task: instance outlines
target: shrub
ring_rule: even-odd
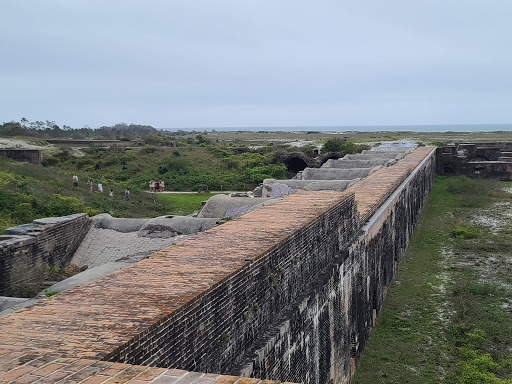
[[[162,175],[163,174],[167,173],[168,172],[168,168],[164,165],[159,165],[158,168],[158,173]]]
[[[458,239],[470,239],[477,238],[481,236],[481,233],[479,229],[475,227],[469,226],[470,227],[462,226],[455,226],[451,233],[453,237],[457,238]]]

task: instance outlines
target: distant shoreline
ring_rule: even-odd
[[[293,132],[338,133],[373,132],[408,132],[412,133],[419,132],[442,132],[447,133],[452,132],[456,133],[467,132],[512,132],[512,124],[456,124],[452,125],[400,125],[378,126],[298,126],[276,127],[206,127],[184,128],[157,128],[166,131],[201,131],[234,132],[238,131],[263,132]]]

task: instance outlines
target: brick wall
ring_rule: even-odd
[[[172,318],[162,321],[144,337],[135,339],[107,357],[116,361],[171,367],[206,372],[235,372],[237,363],[241,363],[243,357],[259,340],[264,339],[266,333],[278,314],[282,316],[291,309],[290,303],[294,303],[309,289],[309,285],[324,268],[331,263],[331,255],[350,242],[358,229],[358,216],[354,201],[354,194],[345,194],[339,203],[281,241],[276,241],[275,245],[244,266],[198,301],[173,314]]]
[[[310,284],[310,292],[284,320],[276,319],[273,331],[268,333],[266,342],[245,357],[246,365],[235,372],[252,377],[279,378],[283,380],[310,383],[344,383],[349,382],[382,305],[386,291],[397,269],[434,179],[436,157],[432,155],[397,189],[361,229],[356,239],[350,244],[345,243],[339,251],[332,249],[330,255],[332,262]]]
[[[62,268],[69,263],[74,252],[87,232],[89,224],[88,216],[84,214],[77,214],[62,217],[39,219],[30,224],[23,225],[6,229],[0,237],[0,295],[7,296],[17,294],[33,284],[37,284],[42,277],[42,270],[45,265],[54,265]]]
[[[442,147],[437,148],[437,162],[436,173],[439,175],[462,175],[470,177],[478,177],[491,178],[508,181],[512,181],[512,143],[499,142],[497,143],[461,144]]]

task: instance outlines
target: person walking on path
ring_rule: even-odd
[[[130,201],[130,192],[128,188],[125,191],[125,199],[126,201]]]
[[[109,193],[109,197],[111,198],[115,197],[113,195],[113,189],[111,189]]]
[[[162,180],[160,180],[160,191],[163,192],[164,192],[164,181]]]
[[[89,188],[90,193],[94,192],[93,191],[93,183],[92,179],[88,179],[90,180],[87,183],[87,184]]]
[[[78,177],[75,173],[75,175],[73,175],[72,179],[73,181],[73,185],[75,189],[78,187]]]
[[[103,186],[101,182],[99,183],[98,184],[98,190],[101,194],[103,191]]]

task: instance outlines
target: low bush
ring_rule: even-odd
[[[469,226],[462,226],[457,225],[453,229],[451,233],[453,237],[457,238],[458,239],[472,239],[481,237],[482,233],[480,231],[477,227]]]

